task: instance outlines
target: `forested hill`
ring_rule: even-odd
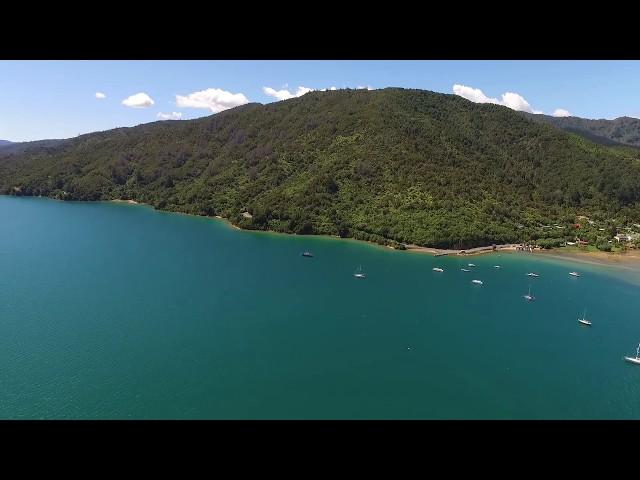
[[[535,121],[548,123],[558,128],[581,135],[597,143],[601,143],[607,145],[628,145],[636,147],[640,147],[640,119],[628,117],[620,117],[613,120],[599,119],[587,119],[576,117],[556,117],[539,114],[522,113]]]
[[[243,227],[306,234],[336,234],[386,243],[400,242],[431,246],[459,248],[523,240],[547,235],[540,227],[554,222],[573,222],[578,214],[640,222],[640,149],[605,147],[544,124],[531,121],[519,113],[498,105],[472,103],[458,96],[415,90],[391,88],[380,90],[344,90],[308,93],[301,97],[265,105],[250,104],[197,120],[160,122],[90,134],[19,153],[0,154],[0,192],[16,195],[40,195],[69,200],[131,199],[168,210],[204,215],[220,215]]]
[[[10,154],[20,154],[29,152],[47,147],[51,147],[62,143],[69,140],[51,139],[53,140],[43,140],[24,142],[20,142],[0,141],[0,156]]]

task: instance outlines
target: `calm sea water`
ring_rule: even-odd
[[[572,263],[517,252],[465,258],[410,254],[351,241],[236,231],[221,221],[157,212],[148,207],[103,203],[67,203],[43,199],[0,197],[0,418],[84,418],[241,419],[336,418],[371,419],[440,418],[516,419],[640,418],[640,367],[625,363],[621,357],[634,353],[640,338],[640,272]],[[576,322],[585,307],[594,327],[582,327]],[[360,281],[351,274],[361,264],[368,277]],[[528,304],[522,297],[530,286],[537,300]],[[468,274],[459,270],[470,261],[478,266]],[[305,248],[314,252],[314,259],[299,256]],[[568,276],[571,270],[582,272],[580,279]],[[539,279],[525,276],[528,271],[540,273]],[[482,279],[484,286],[472,285],[471,279]],[[445,269],[444,274],[431,271],[434,265]]]

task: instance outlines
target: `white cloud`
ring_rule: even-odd
[[[157,117],[161,120],[177,120],[181,119],[183,113],[179,112],[175,112],[169,113],[158,112]]]
[[[217,113],[224,110],[249,103],[249,99],[244,94],[240,93],[234,94],[230,92],[215,88],[208,88],[208,89],[192,93],[185,96],[180,95],[176,95],[176,106],[184,108],[194,108],[209,109],[212,113]]]
[[[105,94],[101,92],[97,92],[96,91],[95,96],[97,99],[102,99],[106,98],[106,94]]]
[[[567,117],[571,116],[570,112],[564,109],[560,109],[558,108],[553,112],[553,116],[558,117]]]
[[[480,89],[476,89],[463,85],[455,84],[453,87],[454,94],[461,96],[466,99],[476,103],[499,103],[498,99],[493,99],[486,96]]]
[[[276,90],[270,87],[263,87],[263,92],[267,95],[277,98],[279,100],[284,100],[292,98],[299,97],[311,91],[314,91],[314,89],[302,86],[299,86],[297,90],[293,93],[286,89]]]
[[[280,100],[285,100],[293,98],[299,97],[307,93],[312,91],[316,91],[316,89],[305,87],[300,85],[295,92],[293,92],[287,89],[287,83],[284,88],[280,90],[276,90],[270,87],[263,87],[263,91],[266,95],[274,97]],[[339,88],[335,86],[331,86],[330,88],[324,88],[317,90],[322,92],[331,91],[335,91],[339,89]],[[373,90],[373,87],[369,86],[358,86],[357,89],[362,89]]]
[[[147,108],[155,104],[154,100],[145,93],[141,92],[131,96],[122,101],[123,105],[134,108]]]
[[[512,109],[519,111],[523,111],[533,113],[533,110],[528,102],[520,95],[516,93],[511,92],[507,92],[502,95],[502,104]]]
[[[462,85],[456,84],[453,87],[453,93],[476,103],[491,103],[506,106],[512,109],[532,113],[542,113],[542,111],[533,110],[530,104],[519,94],[512,92],[507,92],[502,95],[502,99],[492,98],[485,95],[482,90]]]

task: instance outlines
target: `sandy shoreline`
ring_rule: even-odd
[[[622,253],[592,252],[563,252],[561,248],[545,251],[535,252],[542,257],[552,258],[564,260],[569,260],[581,263],[596,265],[617,266],[623,268],[631,268],[636,269],[640,268],[640,251],[633,250]]]
[[[140,203],[133,200],[113,199],[115,200],[110,200],[110,202],[119,203],[125,203],[130,204],[139,205]]]

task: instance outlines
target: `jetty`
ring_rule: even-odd
[[[477,247],[469,249],[443,249],[413,245],[406,245],[406,250],[409,250],[418,252],[431,253],[437,257],[449,255],[470,255],[486,253],[502,250],[518,250],[523,244],[505,244],[495,245],[488,245],[490,246]]]

